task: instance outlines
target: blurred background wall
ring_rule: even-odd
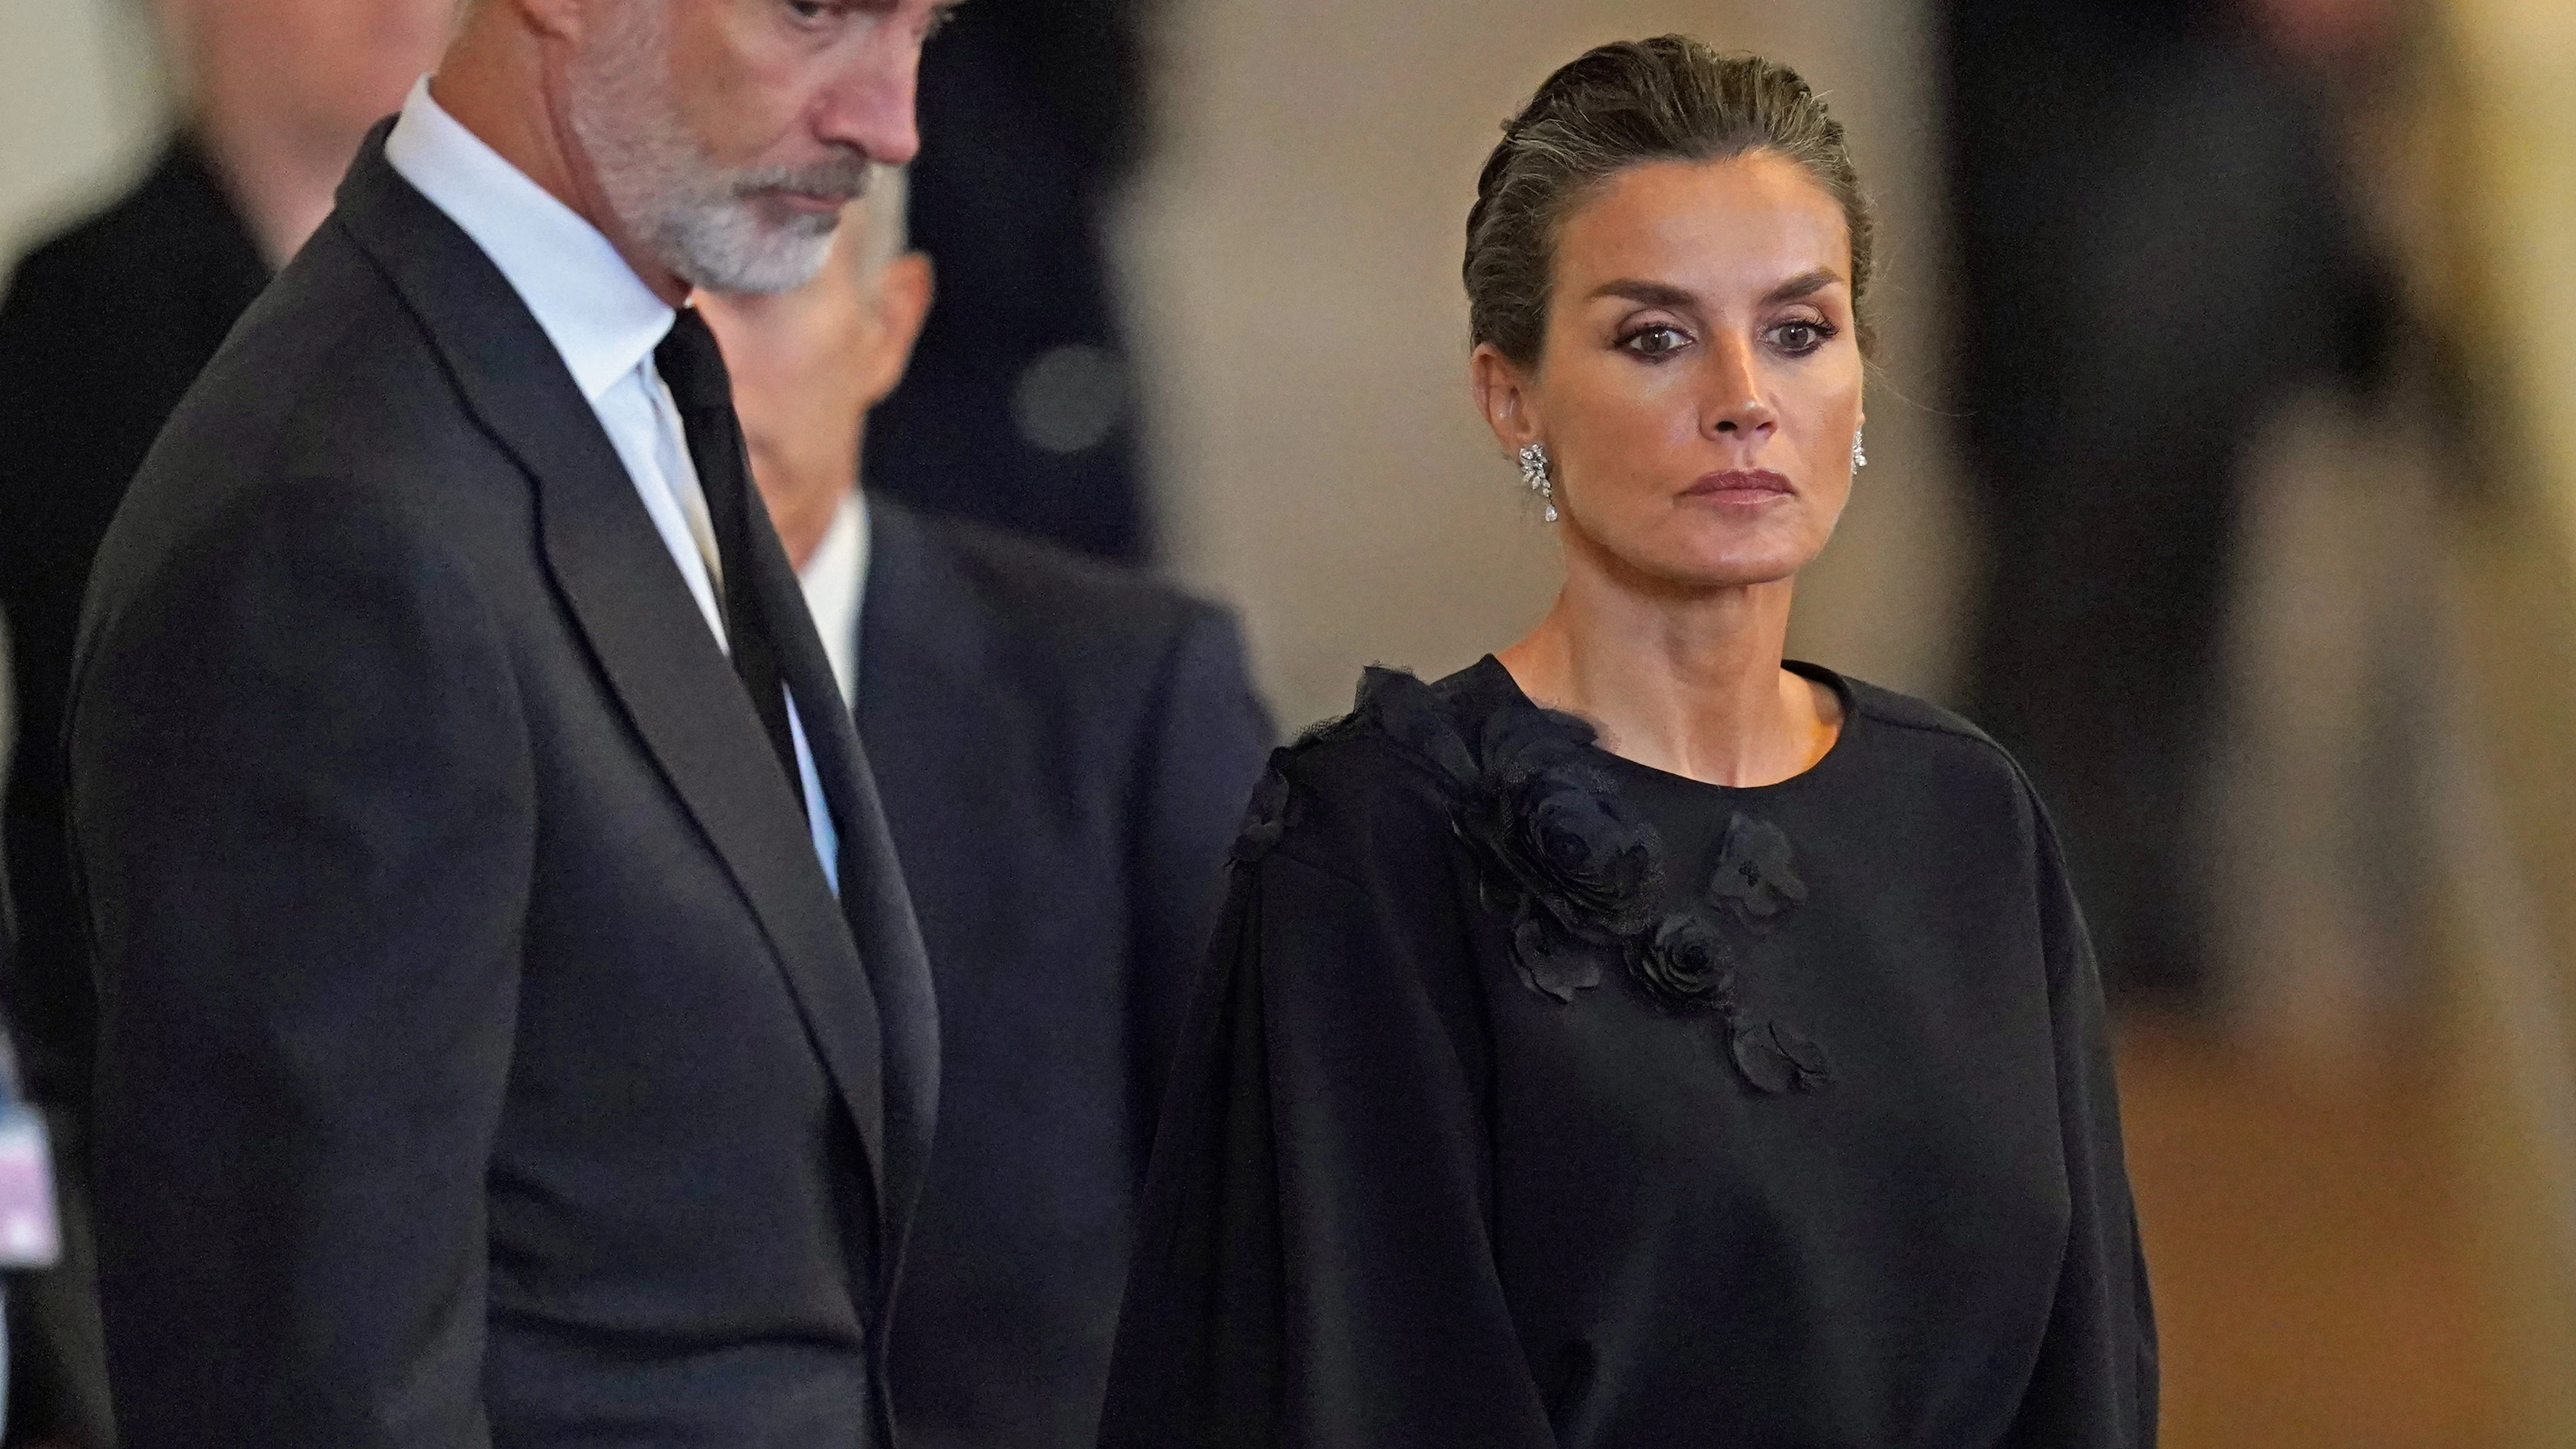
[[[878,420],[917,429],[906,486],[1165,569],[1243,610],[1262,680],[1288,728],[1341,710],[1364,663],[1443,673],[1519,635],[1553,591],[1552,545],[1468,401],[1458,250],[1476,171],[1504,117],[1551,67],[1596,41],[1676,29],[1788,59],[1829,94],[1883,215],[1882,358],[1870,381],[1870,464],[1833,548],[1801,584],[1794,652],[1890,686],[1971,708],[1994,661],[1996,574],[2033,560],[1999,478],[2018,469],[2087,508],[2157,485],[2161,430],[2209,426],[2206,413],[2160,403],[2062,453],[2015,457],[2121,364],[2156,386],[2274,340],[2248,318],[2300,285],[2318,247],[2259,248],[2307,226],[2386,288],[2364,366],[2270,370],[2194,464],[2207,495],[2181,590],[2152,519],[2133,547],[2096,520],[2016,598],[2078,657],[2135,643],[2121,607],[2189,610],[2179,678],[2192,716],[2150,748],[2160,782],[2087,831],[2079,880],[2122,996],[2122,1066],[2133,1166],[2164,1330],[2168,1445],[2565,1449],[2576,1436],[2576,793],[2576,332],[2576,10],[2563,0],[2200,0],[2054,5],[1995,0],[1408,0],[1086,2],[1135,49],[1052,53],[1040,7],[976,0],[959,34],[1039,51],[1025,91],[1042,94],[1079,60],[1117,83],[1008,116],[951,92],[924,103],[933,147],[967,120],[1021,126],[1017,147],[960,140],[922,172],[918,209],[965,339],[991,336],[972,303],[1054,283],[1029,257],[1095,258],[1102,296],[1024,339],[963,424]],[[135,0],[0,5],[0,249],[10,253],[127,180],[169,109]],[[1008,487],[939,464],[931,427],[1012,427],[1032,370],[1066,345],[1094,349],[1098,428],[1015,467]],[[1095,103],[1122,106],[1079,181],[1018,211],[1008,201]],[[2125,941],[2179,913],[2190,963],[2137,990]],[[2192,126],[2215,115],[2263,129],[2303,201]],[[2091,314],[2020,310],[1998,250],[2042,229],[2022,263]],[[2132,701],[2117,669],[2039,714],[2082,725]],[[2060,358],[1997,392],[1991,361],[2051,327]],[[2223,275],[2246,279],[2253,304],[2179,306]],[[2088,615],[2114,576],[2145,590]],[[2081,757],[2041,786],[2083,790]]]
[[[14,256],[32,227],[110,192],[155,137],[165,106],[144,7],[135,0],[47,0],[0,9],[0,124],[7,139],[0,147],[0,240]]]

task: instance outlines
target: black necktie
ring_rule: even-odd
[[[751,530],[771,527],[757,499],[720,349],[710,329],[694,308],[683,308],[655,355],[658,369],[678,405],[687,446],[698,474],[718,552],[722,606],[734,669],[760,718],[800,809],[804,796],[774,646],[752,585]]]

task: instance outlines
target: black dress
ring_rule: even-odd
[[[2051,830],[2012,760],[1971,727],[1927,705],[1800,665],[1843,696],[1841,738],[1809,772],[1768,788],[1710,787],[1608,755],[1581,721],[1535,708],[1493,658],[1435,685],[1373,669],[1353,713],[1276,755],[1237,848],[1234,882],[1159,1133],[1103,1426],[1104,1446],[1726,1446],[1737,1449],[2152,1445],[2156,1353],[2094,966]]]

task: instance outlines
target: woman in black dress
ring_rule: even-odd
[[[2051,830],[2014,762],[1972,727],[1927,705],[1781,657],[1794,575],[1825,546],[1858,467],[1870,230],[1838,125],[1788,69],[1669,38],[1597,49],[1551,77],[1495,150],[1467,230],[1475,379],[1487,416],[1560,526],[1568,578],[1551,615],[1526,639],[1437,684],[1372,669],[1352,714],[1279,753],[1236,850],[1231,898],[1163,1116],[1103,1423],[1106,1446],[1722,1446],[1761,1449],[2149,1446],[2155,1437],[2156,1357],[2094,966]]]

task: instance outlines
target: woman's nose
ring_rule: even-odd
[[[1742,339],[1733,339],[1712,349],[1713,366],[1709,392],[1704,404],[1704,426],[1716,437],[1765,437],[1777,427],[1777,414],[1762,394],[1750,345]]]

